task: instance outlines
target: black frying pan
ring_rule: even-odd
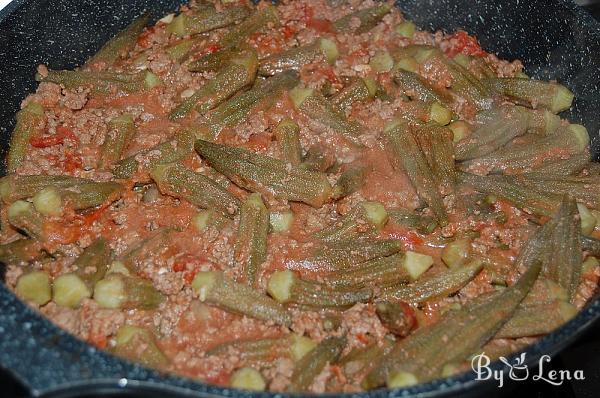
[[[576,94],[575,104],[567,117],[585,125],[591,135],[594,158],[600,158],[600,24],[568,0],[406,0],[397,2],[409,17],[425,28],[451,31],[462,28],[478,36],[484,48],[508,59],[520,58],[524,63],[528,74],[541,79],[558,79]],[[164,396],[170,394],[194,397],[233,396],[247,397],[274,396],[267,393],[250,393],[202,384],[189,380],[160,374],[105,354],[65,333],[22,303],[0,283],[0,365],[14,374],[35,396],[74,397],[91,392],[137,392],[147,396]],[[55,69],[72,68],[82,63],[115,33],[147,8],[157,17],[176,10],[179,0],[14,0],[0,15],[0,157],[4,157],[20,101],[35,89],[34,74],[36,65],[43,63]],[[579,315],[558,330],[540,340],[525,351],[529,363],[536,363],[542,354],[552,355],[564,348],[600,317],[600,297],[596,297]],[[475,375],[472,373],[417,386],[405,390],[380,390],[357,395],[363,397],[421,396],[475,395],[490,386],[474,380]],[[493,369],[502,369],[502,364],[494,363]]]

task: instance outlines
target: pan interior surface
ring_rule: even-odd
[[[465,30],[478,37],[483,47],[505,59],[521,59],[528,75],[545,80],[556,79],[570,88],[576,96],[573,108],[564,116],[586,126],[591,136],[593,157],[600,160],[600,66],[600,25],[568,0],[507,0],[500,2],[489,0],[471,0],[466,7],[463,0],[403,0],[396,3],[406,14],[424,29]],[[122,2],[103,0],[16,0],[0,13],[0,51],[3,61],[0,65],[0,157],[4,159],[20,102],[37,87],[34,77],[36,65],[45,64],[54,69],[69,69],[81,64],[113,35],[146,9],[151,10],[154,19],[175,10],[182,1],[172,0],[129,0]],[[203,397],[214,396],[258,396],[262,394],[242,393],[161,374],[107,355],[67,334],[29,308],[0,283],[0,364],[11,370],[35,395],[51,393],[58,397],[67,387],[82,391],[89,387],[100,386],[120,390],[133,386],[151,390],[157,387],[161,393]],[[544,354],[552,354],[561,349],[600,316],[600,300],[596,297],[574,320],[527,349],[528,358],[532,361]],[[366,397],[409,396],[443,396],[460,391],[471,391],[482,384],[474,381],[474,375],[465,375],[418,386],[402,392],[382,390],[358,395]]]

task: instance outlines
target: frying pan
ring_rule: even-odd
[[[451,31],[461,28],[478,36],[484,48],[506,59],[521,58],[529,75],[543,79],[557,79],[570,88],[577,97],[567,117],[586,126],[591,136],[592,149],[595,159],[600,158],[600,24],[571,2],[564,0],[405,0],[398,2],[399,7],[423,28]],[[156,372],[106,354],[64,332],[21,302],[0,282],[0,366],[6,368],[28,389],[32,396],[67,397],[81,396],[87,393],[138,393],[144,396],[229,397],[273,397],[273,394],[244,392],[205,384]],[[4,158],[20,101],[35,89],[34,74],[36,65],[43,63],[54,69],[69,69],[81,64],[113,35],[146,9],[151,10],[156,18],[177,9],[180,0],[15,0],[0,13],[0,157]],[[473,372],[400,390],[379,390],[353,396],[368,398],[404,396],[437,397],[455,395],[465,396],[479,394],[491,385],[476,380]],[[533,364],[544,354],[553,355],[575,340],[581,333],[600,318],[600,297],[596,296],[573,320],[526,349],[528,363]],[[497,362],[491,368],[502,371],[503,365]]]

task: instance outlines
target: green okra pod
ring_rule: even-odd
[[[36,79],[43,82],[50,82],[61,85],[68,89],[76,89],[80,87],[88,87],[95,93],[107,94],[115,90],[130,93],[141,91],[147,88],[151,88],[151,79],[146,79],[153,73],[148,71],[131,74],[127,73],[108,71],[66,70],[49,70],[46,75],[37,75]]]
[[[269,230],[269,213],[261,198],[260,194],[255,193],[248,196],[241,206],[239,223],[235,248],[235,259],[242,264],[245,281],[248,285],[253,286],[257,284],[261,266],[265,261],[267,257],[267,238]]]
[[[378,88],[377,82],[370,78],[359,77],[352,80],[350,84],[344,88],[334,96],[332,98],[333,105],[342,112],[343,112],[353,104],[357,102],[372,100],[376,96]]]
[[[315,379],[321,372],[327,364],[332,364],[336,362],[340,356],[346,345],[347,341],[345,337],[328,337],[323,340],[312,350],[305,355],[297,364],[293,371],[287,391],[293,393],[308,392],[311,385]]]
[[[224,68],[230,61],[234,57],[242,50],[246,50],[249,48],[244,46],[241,48],[236,48],[222,49],[222,50],[204,55],[197,59],[190,62],[187,66],[188,70],[192,72],[215,72]]]
[[[591,159],[589,151],[585,150],[583,152],[572,155],[565,159],[561,159],[544,161],[539,167],[536,167],[531,171],[525,174],[531,177],[544,178],[576,175],[586,168]]]
[[[155,309],[164,301],[164,297],[153,285],[151,281],[135,276],[130,276],[119,273],[110,273],[95,284],[93,298],[101,308],[126,309]]]
[[[405,267],[405,258],[403,254],[398,253],[390,256],[377,258],[357,264],[351,268],[346,268],[328,273],[322,277],[326,285],[336,289],[347,289],[345,288],[357,289],[367,287],[374,287],[385,288],[409,282],[411,279],[410,275]]]
[[[157,165],[181,161],[194,152],[193,151],[195,136],[194,132],[190,130],[183,130],[175,135],[174,137],[149,149],[144,150],[117,163],[113,169],[113,174],[115,178],[122,179],[130,178],[139,171],[146,171]]]
[[[406,96],[427,103],[431,103],[436,102],[447,105],[452,105],[453,100],[449,93],[443,92],[435,88],[425,79],[415,72],[411,72],[404,70],[398,70],[394,72],[394,81]]]
[[[546,108],[554,113],[558,113],[570,108],[574,97],[573,93],[561,84],[535,80],[526,78],[501,78],[487,78],[482,81],[493,90],[522,103],[529,106]]]
[[[385,240],[361,239],[354,239],[346,241],[337,241],[328,243],[324,246],[317,247],[309,257],[298,260],[291,261],[297,263],[309,264],[311,268],[320,269],[328,271],[334,271],[350,269],[360,264],[377,258],[390,256],[398,252],[402,249],[402,243],[398,240],[389,239]]]
[[[187,60],[192,54],[194,48],[206,39],[202,37],[190,37],[192,38],[182,40],[166,48],[165,51],[169,58],[181,64]]]
[[[64,204],[68,207],[79,210],[96,207],[105,204],[112,203],[120,198],[124,190],[124,186],[116,182],[109,181],[105,182],[96,182],[78,185],[62,190],[58,190]]]
[[[587,131],[583,126],[577,125],[569,125],[567,128],[559,129],[553,133],[540,137],[536,135],[532,135],[533,142],[515,143],[509,144],[489,154],[467,162],[466,165],[473,164],[484,167],[492,172],[505,171],[522,171],[535,170],[543,162],[560,160],[566,156],[572,156],[586,151],[589,143],[589,137]]]
[[[369,172],[369,167],[365,166],[357,166],[355,167],[351,167],[342,173],[335,184],[333,188],[332,199],[337,200],[343,198],[352,194],[362,188]]]
[[[186,116],[192,109],[196,109],[197,112],[202,115],[225,101],[240,90],[252,84],[256,76],[258,58],[254,49],[240,53],[229,60],[229,64],[214,77],[196,91],[193,95],[186,99],[173,110],[169,115],[170,120],[176,120]]]
[[[557,209],[560,203],[560,198],[555,195],[549,194],[533,186],[526,186],[521,182],[522,178],[517,179],[515,176],[495,175],[481,176],[463,173],[458,176],[461,184],[472,186],[476,191],[497,196],[511,202],[517,207],[528,210],[537,215],[548,216],[552,216],[555,209]]]
[[[229,48],[238,46],[238,45],[252,34],[260,31],[271,25],[277,25],[279,20],[276,8],[273,4],[266,7],[253,13],[237,25],[231,28],[221,39],[219,43],[223,48]]]
[[[303,66],[312,62],[319,56],[324,56],[330,63],[334,62],[337,57],[338,52],[336,44],[332,41],[328,39],[321,38],[316,40],[312,43],[304,46],[294,47],[288,50],[266,57],[260,61],[259,74],[266,76],[270,76],[290,69],[299,70]]]
[[[12,242],[0,245],[0,262],[9,265],[18,265],[31,262],[42,258],[45,256],[42,244],[38,241],[30,239],[20,239]]]
[[[528,258],[520,263],[527,263],[528,268],[516,283],[502,292],[483,301],[477,300],[457,311],[450,311],[437,323],[429,327],[425,327],[408,337],[399,341],[396,345],[367,376],[362,382],[362,386],[367,389],[375,388],[387,383],[388,387],[401,387],[431,380],[440,376],[445,365],[466,359],[470,354],[485,344],[511,316],[533,285],[541,269],[541,260]]]
[[[134,274],[139,272],[144,262],[149,258],[169,250],[169,248],[172,244],[172,234],[174,230],[167,228],[162,228],[155,231],[122,253],[118,259],[129,272]]]
[[[359,34],[366,33],[380,23],[384,16],[388,14],[392,8],[392,6],[388,4],[383,4],[360,10],[350,13],[334,22],[334,27],[337,32],[344,33],[352,33]],[[361,23],[357,24],[353,21],[357,20]]]
[[[544,265],[544,274],[550,279],[556,282],[564,289],[568,292],[569,301],[573,302],[579,284],[583,259],[581,245],[581,231],[579,214],[576,202],[573,197],[565,195],[558,211],[554,218],[555,226],[550,238],[552,255],[547,257],[547,261]]]
[[[68,189],[75,189],[81,185],[94,184],[93,180],[63,175],[23,175],[11,174],[4,177],[0,178],[0,196],[5,204],[9,204],[17,200],[22,199],[31,198],[40,191],[49,188],[55,188],[59,190]]]
[[[415,137],[423,154],[427,160],[428,164],[439,187],[440,192],[447,194],[453,192],[456,181],[455,160],[454,148],[452,141],[452,131],[434,122],[431,122],[419,127],[415,133]]]
[[[289,94],[290,98],[296,109],[315,122],[340,134],[354,144],[360,145],[359,135],[362,133],[362,127],[355,122],[350,122],[345,115],[336,109],[332,103],[316,90],[309,88],[295,87]]]
[[[342,368],[346,376],[358,380],[363,377],[375,367],[382,356],[386,355],[394,346],[393,341],[392,341],[384,337],[382,346],[380,346],[376,343],[373,343],[361,348],[356,348],[351,351],[340,359],[338,363]]]
[[[382,296],[388,298],[413,303],[421,303],[433,299],[445,297],[458,291],[474,278],[483,268],[483,262],[478,259],[474,259],[468,264],[443,271],[426,279],[422,279],[412,284],[384,289]]]
[[[230,26],[248,17],[251,13],[251,8],[244,6],[228,7],[221,12],[216,12],[214,8],[206,8],[190,15],[185,14],[181,14],[174,18],[171,23],[167,26],[167,32],[172,33],[178,36],[195,35],[213,31],[213,30]]]
[[[202,140],[197,140],[195,146],[197,152],[210,163],[212,167],[227,177],[237,185],[248,190],[292,201],[300,201],[315,207],[319,207],[328,200],[331,194],[331,187],[325,174],[306,170],[290,165],[284,161],[266,156],[257,154],[241,148],[217,144]]]
[[[156,342],[156,338],[150,330],[141,327],[125,325],[120,327],[115,337],[115,346],[111,347],[110,351],[121,357],[132,360],[153,368],[159,368],[167,365],[170,361],[160,349]]]
[[[26,235],[35,240],[43,242],[46,240],[46,233],[44,230],[44,226],[45,220],[42,214],[37,211],[31,203],[22,200],[18,200],[10,205],[8,208],[7,213],[8,222],[15,228],[24,232]]]
[[[555,198],[559,201],[562,196],[567,194],[576,198],[578,202],[581,202],[590,207],[596,209],[600,209],[600,197],[599,193],[600,183],[600,179],[598,176],[566,177],[557,176],[545,178],[541,178],[528,176],[524,176],[519,178],[515,178],[525,189],[532,190],[537,190]]]
[[[254,107],[269,98],[274,98],[282,92],[291,89],[298,83],[299,79],[298,71],[288,70],[261,81],[257,81],[251,89],[234,97],[223,103],[216,108],[209,114],[207,123],[210,131],[213,136],[217,136],[224,128],[233,126],[245,119]]]
[[[290,119],[283,119],[278,125],[274,133],[279,145],[282,155],[283,160],[295,166],[299,165],[302,161],[302,148],[299,135],[300,129],[297,123]]]
[[[243,284],[237,283],[227,277],[221,272],[199,272],[194,279],[192,283],[192,287],[199,296],[201,301],[205,302],[235,313],[285,326],[291,326],[291,317],[288,311],[278,302],[247,285]]]
[[[367,234],[383,227],[386,223],[388,219],[387,212],[381,203],[377,202],[365,202],[359,204],[346,215],[332,225],[321,230],[312,235],[316,239],[325,242],[335,242],[351,240],[358,238],[362,235]]]
[[[384,132],[385,136],[391,147],[391,150],[394,156],[394,167],[403,169],[407,174],[421,199],[426,202],[433,212],[440,226],[447,224],[447,215],[441,195],[437,188],[435,178],[425,156],[421,150],[415,138],[406,122],[393,122],[387,126]]]
[[[573,305],[567,302],[557,300],[551,303],[530,306],[517,309],[513,315],[496,334],[494,338],[518,338],[532,336],[543,335],[551,332],[573,318],[577,313],[577,308]]]
[[[524,134],[527,130],[528,114],[520,109],[515,107],[506,107],[486,112],[484,116],[479,117],[485,122],[468,137],[458,142],[456,146],[456,159],[460,161],[468,160],[478,158],[494,152],[508,143],[514,138]]]
[[[6,158],[7,166],[7,171],[11,173],[15,172],[25,158],[29,146],[29,142],[31,138],[40,132],[44,125],[45,119],[44,108],[39,104],[35,102],[30,102],[16,114],[16,126],[11,136],[8,153]]]
[[[83,299],[91,297],[95,286],[105,275],[111,259],[111,251],[107,241],[101,237],[86,248],[80,256],[75,261],[73,265],[74,271],[69,273],[63,274],[54,279],[53,286],[53,300],[57,305],[74,308],[78,307]]]
[[[321,308],[351,306],[359,302],[365,302],[369,300],[373,297],[373,290],[369,288],[361,288],[345,290],[332,290],[327,285],[301,279],[291,271],[286,270],[284,271],[277,271],[270,276],[267,289],[268,293],[278,302],[284,304],[293,303],[305,306]]]
[[[150,16],[147,12],[136,18],[125,28],[103,45],[99,51],[86,62],[86,65],[90,65],[102,63],[106,66],[109,66],[113,64],[120,58],[127,56],[129,52],[135,47],[138,38],[149,21]]]
[[[296,362],[300,360],[304,355],[312,350],[318,344],[309,338],[295,334],[291,334],[285,336],[273,338],[267,338],[255,340],[243,340],[224,343],[212,348],[205,353],[209,356],[228,355],[233,352],[241,359],[243,363],[252,363],[267,364],[273,361],[274,358],[289,358]]]
[[[240,201],[226,189],[208,177],[202,174],[194,172],[188,169],[182,164],[178,162],[157,165],[150,170],[150,174],[162,194],[169,195],[186,200],[196,206],[206,209],[214,209],[226,216],[231,218],[233,214],[237,213],[240,206]]]
[[[420,233],[426,235],[431,234],[437,226],[437,223],[433,217],[418,214],[417,212],[406,209],[392,209],[388,211],[390,220],[397,224],[406,226],[407,227],[415,229]]]
[[[133,118],[130,114],[124,114],[112,119],[108,125],[108,130],[101,148],[99,164],[99,168],[106,169],[120,160],[122,155],[133,138],[136,134],[136,130]]]

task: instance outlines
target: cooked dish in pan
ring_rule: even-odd
[[[40,64],[36,76],[40,87],[23,101],[7,157],[7,175],[0,180],[1,213],[0,260],[7,264],[6,283],[16,294],[62,328],[102,349],[154,368],[211,383],[246,389],[297,392],[349,392],[422,383],[469,369],[469,358],[483,351],[492,359],[519,350],[572,318],[594,294],[600,274],[597,220],[600,215],[600,166],[591,162],[587,129],[557,115],[571,106],[573,94],[560,83],[534,80],[523,73],[521,62],[499,60],[465,32],[422,32],[390,3],[348,0],[284,1],[279,4],[197,0],[148,27],[148,16],[140,16],[81,67],[71,71]]]

